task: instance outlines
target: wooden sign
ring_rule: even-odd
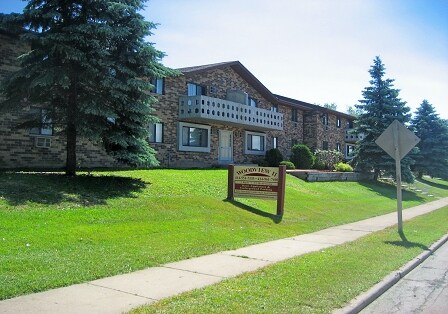
[[[244,166],[238,166],[230,165],[228,172],[228,199],[232,200],[236,197],[245,198],[258,198],[277,199],[277,215],[283,215],[286,166],[274,167]]]

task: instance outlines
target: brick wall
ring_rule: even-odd
[[[30,135],[28,129],[19,129],[17,126],[29,111],[31,106],[23,106],[13,110],[9,109],[1,112],[0,125],[0,169],[17,168],[64,168],[66,156],[65,150],[66,142],[64,137],[58,136],[50,136],[51,140],[51,147],[47,148],[40,148],[35,145],[36,136]],[[0,33],[0,82],[9,74],[19,69],[17,57],[27,51],[29,47],[19,42],[17,37]],[[79,167],[116,167],[121,165],[112,158],[99,146],[84,140],[80,139],[77,144],[77,162]]]
[[[328,122],[325,126],[322,121],[325,110],[319,111],[315,110],[305,114],[304,121],[304,143],[308,145],[311,150],[323,149],[323,143],[324,141],[328,143],[328,150],[336,150],[336,144],[339,143],[341,148],[341,152],[344,153],[345,147],[345,131],[347,123],[347,118],[331,113],[327,112]],[[337,119],[340,118],[340,127],[337,127]]]

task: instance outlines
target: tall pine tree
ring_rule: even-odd
[[[19,24],[23,30],[22,39],[31,44],[31,50],[20,58],[22,68],[5,81],[3,85],[5,100],[2,106],[8,110],[13,107],[33,104],[47,108],[47,119],[51,121],[55,132],[66,136],[66,175],[76,175],[76,144],[79,137],[84,137],[104,146],[109,153],[121,162],[136,166],[148,166],[157,164],[154,152],[146,140],[148,124],[154,121],[151,105],[157,100],[149,93],[153,87],[150,83],[150,78],[167,76],[175,72],[162,66],[160,61],[164,54],[154,48],[152,44],[145,41],[145,37],[150,36],[155,24],[144,20],[143,16],[138,12],[144,8],[145,0],[30,0],[21,15],[12,15],[3,19],[9,28],[16,29]],[[29,121],[28,126],[39,119],[34,118]]]
[[[412,128],[421,141],[418,144],[419,151],[414,157],[415,161],[414,170],[418,173],[418,177],[421,178],[425,174],[434,177],[448,178],[448,126],[446,122],[439,117],[434,108],[427,100],[424,100],[418,108],[412,121]]]
[[[364,171],[373,171],[375,181],[381,174],[392,175],[395,179],[395,161],[383,150],[374,142],[381,134],[395,119],[402,123],[406,123],[410,121],[410,109],[399,97],[399,90],[394,88],[393,84],[394,80],[384,78],[385,72],[385,67],[380,58],[376,56],[369,72],[371,76],[370,85],[364,89],[362,93],[364,98],[355,107],[361,112],[356,121],[355,132],[365,134],[364,138],[357,143],[355,150],[355,157],[353,162],[357,169]],[[408,155],[402,159],[401,164],[402,179],[407,182],[412,182],[414,178],[410,168],[413,161]]]

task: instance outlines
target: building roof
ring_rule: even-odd
[[[288,97],[275,94],[280,103],[292,106],[297,106],[302,109],[312,111],[317,111],[326,112],[340,116],[342,116],[349,119],[354,119],[355,117],[351,115],[327,108],[313,104],[294,99]]]
[[[269,91],[251,72],[238,61],[232,61],[228,62],[224,62],[212,64],[204,65],[182,68],[178,69],[185,75],[203,72],[208,71],[219,68],[230,67],[257,90],[260,94],[268,100],[274,103],[278,101],[274,94]]]
[[[263,96],[268,100],[274,103],[278,103],[292,107],[296,107],[305,111],[317,111],[326,112],[345,117],[350,119],[354,119],[354,117],[348,114],[312,104],[280,95],[274,94],[267,88],[239,61],[228,61],[230,62],[225,62],[203,65],[181,68],[177,69],[186,75],[204,72],[219,68],[230,67],[251,85]]]

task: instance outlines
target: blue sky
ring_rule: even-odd
[[[239,60],[272,92],[312,103],[336,103],[339,111],[345,111],[347,106],[356,104],[362,97],[362,90],[369,85],[370,76],[368,72],[375,56],[379,55],[386,67],[386,78],[395,79],[395,87],[401,90],[400,97],[415,111],[424,98],[428,100],[442,117],[448,119],[448,0],[232,0],[220,1],[198,0],[149,0],[143,14],[149,20],[160,24],[149,41],[154,42],[156,47],[166,53],[163,63],[173,68],[227,61]],[[19,0],[1,0],[0,12],[21,11],[26,3]]]

